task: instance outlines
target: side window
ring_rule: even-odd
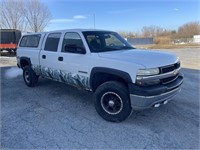
[[[85,50],[84,45],[80,36],[78,33],[70,32],[72,33],[66,33],[64,38],[63,41],[62,48],[62,52],[78,53],[80,54],[80,53],[84,54],[85,52]]]
[[[91,43],[94,41],[96,41],[100,46],[101,44],[100,37],[97,35],[89,35],[87,36],[87,40],[90,44]]]
[[[94,51],[100,51],[98,50],[102,49],[102,43],[100,39],[99,35],[91,35],[93,34],[87,36],[87,40],[91,49]]]
[[[61,36],[61,33],[50,33],[47,38],[46,41],[44,50],[49,51],[51,51],[56,52],[58,48],[59,41]]]
[[[23,36],[23,37],[20,43],[20,47],[36,47],[34,48],[38,47],[41,35],[26,35],[28,36]]]
[[[20,43],[20,47],[26,47],[27,37],[28,36],[23,36],[23,37]]]

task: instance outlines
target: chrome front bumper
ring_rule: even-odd
[[[178,88],[173,90],[169,92],[158,95],[152,96],[141,96],[130,94],[131,105],[133,109],[138,110],[145,109],[147,108],[160,106],[160,104],[165,104],[169,101],[181,91],[181,89],[179,86]]]
[[[162,84],[153,86],[145,87],[139,86],[134,84],[130,84],[129,87],[130,97],[131,105],[133,109],[138,110],[144,109],[152,107],[158,107],[162,104],[166,104],[169,101],[181,91],[181,86],[183,82],[183,75],[180,73],[177,79],[169,84],[163,85]]]

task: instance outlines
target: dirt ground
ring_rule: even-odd
[[[158,108],[152,108],[141,111],[134,111],[128,119],[120,123],[112,123],[104,120],[96,113],[94,106],[94,94],[76,89],[61,83],[42,78],[40,78],[36,87],[32,88],[26,86],[23,80],[22,71],[16,67],[1,67],[1,108],[0,112],[1,122],[1,150],[21,149],[89,149],[159,149],[199,149],[199,84],[199,80],[198,76],[200,72],[199,70],[182,68],[182,71],[185,77],[181,92],[169,103]],[[20,71],[17,77],[12,76],[8,76],[14,70]]]
[[[169,49],[155,50],[158,51],[164,51],[173,53],[180,57],[181,62],[182,66],[182,68],[187,68],[200,70],[200,48],[183,48],[181,49]],[[16,66],[16,58],[14,54],[10,54],[6,52],[2,52],[0,58],[0,66]]]

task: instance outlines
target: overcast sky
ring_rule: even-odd
[[[100,29],[104,29],[118,31],[133,31],[137,32],[141,30],[143,26],[147,26],[154,25],[168,29],[174,29],[176,30],[179,26],[191,21],[200,21],[200,0],[137,0],[76,0],[42,0],[49,8],[52,14],[52,19],[49,26],[45,29],[48,30],[68,29],[75,28],[94,28],[94,14],[95,16],[95,24],[96,28]]]

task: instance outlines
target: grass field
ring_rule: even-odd
[[[185,48],[200,48],[200,44],[176,44],[178,45],[172,44],[154,44],[150,45],[139,45],[133,46],[138,48],[153,49],[170,49]]]

